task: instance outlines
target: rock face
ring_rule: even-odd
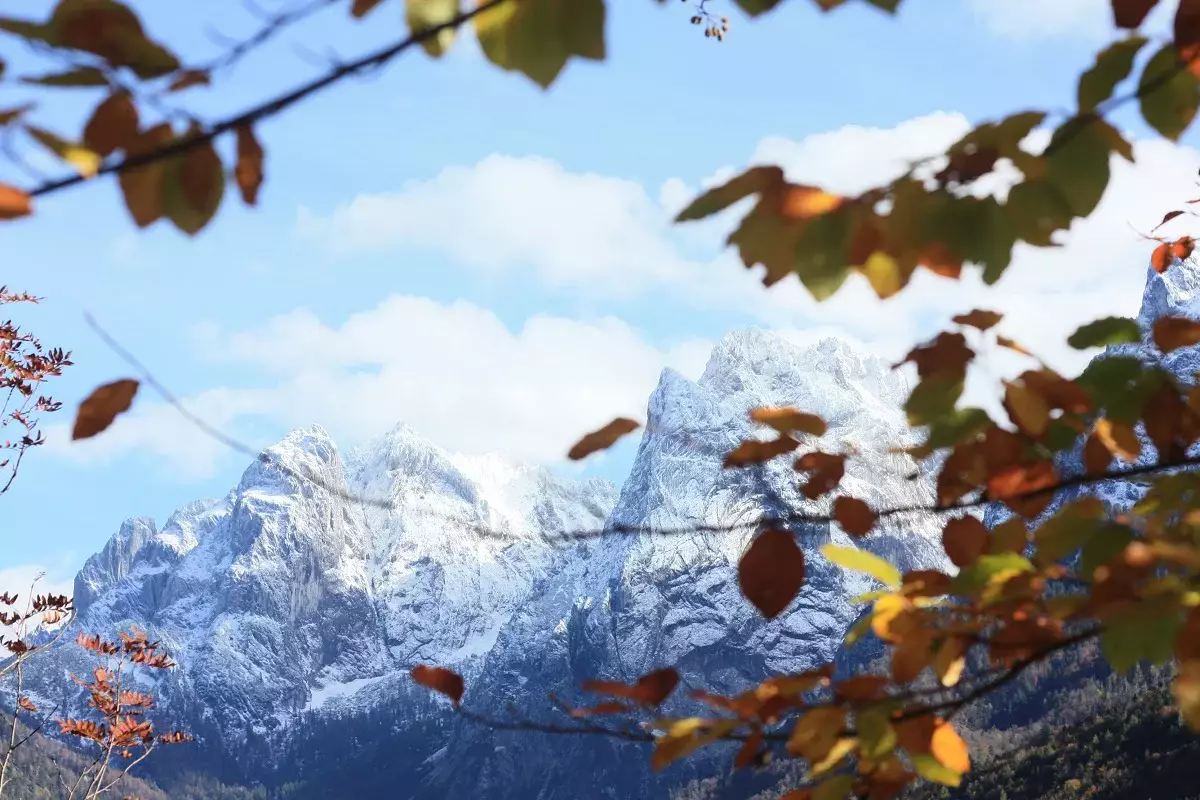
[[[513,465],[498,457],[463,457],[438,449],[402,426],[344,457],[320,427],[295,431],[263,454],[226,498],[185,505],[159,529],[148,519],[129,520],[75,579],[82,629],[105,632],[135,622],[165,642],[182,666],[159,687],[165,709],[185,707],[225,729],[284,738],[315,715],[353,715],[408,696],[407,670],[416,663],[438,663],[457,669],[468,677],[468,708],[502,718],[510,702],[524,709],[545,709],[548,691],[571,699],[580,680],[596,676],[631,680],[654,668],[673,664],[689,683],[733,691],[772,672],[806,669],[837,656],[842,635],[859,611],[849,599],[872,588],[868,580],[826,562],[817,549],[824,542],[853,543],[836,525],[794,525],[807,558],[807,585],[792,606],[776,620],[764,621],[740,595],[735,567],[759,520],[828,511],[831,499],[805,500],[787,460],[739,470],[722,469],[724,455],[752,432],[747,409],[787,405],[822,414],[830,426],[818,448],[854,453],[840,488],[878,507],[930,503],[931,483],[911,460],[888,450],[913,443],[901,409],[908,387],[887,364],[833,338],[803,348],[753,328],[728,335],[714,350],[703,376],[695,383],[667,369],[649,401],[648,424],[631,472],[620,493],[603,480],[569,481],[539,467]],[[420,766],[423,791],[438,797],[555,798],[647,796],[664,792],[667,784],[649,774],[645,756],[607,741],[557,740],[554,760],[531,760],[529,748],[546,744],[465,725],[453,725]],[[944,566],[936,519],[896,519],[859,544],[905,568]],[[57,698],[63,668],[79,669],[70,647],[40,661],[34,693]],[[562,545],[553,541],[557,532],[607,527],[642,530]]]

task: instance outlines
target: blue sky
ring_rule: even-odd
[[[897,299],[880,304],[858,283],[817,307],[794,285],[766,291],[720,247],[730,220],[673,228],[668,218],[708,180],[751,163],[782,163],[793,178],[849,191],[888,179],[906,159],[937,152],[976,122],[1026,108],[1069,109],[1076,76],[1110,35],[1107,0],[905,0],[896,19],[854,2],[828,16],[797,0],[752,23],[730,6],[732,34],[719,46],[699,35],[682,3],[610,2],[606,63],[572,62],[549,93],[485,63],[467,36],[440,62],[415,51],[369,79],[340,85],[260,128],[269,159],[260,208],[248,211],[231,199],[210,227],[192,240],[162,225],[140,232],[128,221],[113,181],[103,180],[42,201],[34,218],[6,228],[6,263],[22,266],[4,281],[47,298],[17,319],[49,343],[72,349],[76,365],[53,388],[67,407],[48,429],[52,443],[31,455],[3,504],[7,542],[0,578],[25,575],[37,565],[62,582],[131,515],[166,517],[175,506],[198,497],[224,494],[236,481],[247,460],[205,439],[151,395],[92,444],[71,445],[64,434],[75,407],[93,386],[129,372],[82,322],[87,310],[199,414],[257,448],[295,426],[318,421],[348,447],[403,420],[451,450],[500,450],[553,464],[577,434],[620,413],[639,414],[664,364],[697,377],[711,343],[739,325],[758,324],[799,340],[837,333],[893,358],[946,323],[950,315],[981,304],[1006,312],[1005,329],[1066,370],[1080,363],[1059,344],[1073,325],[1106,313],[1134,313],[1144,277],[1144,248],[1126,222],[1149,228],[1169,205],[1188,198],[1200,160],[1194,136],[1179,147],[1138,140],[1136,167],[1120,167],[1095,220],[1076,225],[1062,249],[1019,252],[1011,274],[993,291],[924,278]],[[350,22],[341,6],[294,30],[188,100],[213,118],[240,109],[316,73],[331,55],[346,58],[402,34],[400,3],[391,0],[362,25]],[[218,52],[205,27],[244,36],[255,24],[238,2],[216,0],[187,9],[138,2],[151,33],[199,60]],[[630,441],[585,468],[619,481],[634,449]],[[47,108],[43,118],[74,129],[81,107],[69,101]],[[1117,118],[1133,138],[1147,136],[1134,114]],[[1175,3],[1158,9],[1154,24],[1162,29]]]

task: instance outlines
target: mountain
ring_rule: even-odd
[[[808,502],[787,462],[726,471],[721,460],[738,442],[754,434],[746,412],[753,407],[789,405],[818,413],[830,424],[819,448],[854,452],[841,488],[879,507],[932,502],[932,480],[910,458],[890,451],[915,443],[901,408],[909,387],[888,364],[834,338],[801,347],[754,328],[729,334],[715,348],[698,382],[667,369],[648,403],[648,421],[631,473],[619,492],[605,481],[567,479],[541,467],[445,452],[403,426],[345,455],[319,426],[298,430],[264,452],[226,497],[180,507],[160,528],[149,518],[130,519],[80,571],[75,584],[80,630],[108,633],[135,623],[163,642],[181,666],[155,686],[165,715],[201,734],[193,761],[241,781],[323,781],[388,768],[393,796],[524,798],[661,796],[689,775],[687,767],[654,776],[642,748],[605,740],[498,732],[467,723],[411,684],[407,670],[419,662],[447,665],[467,677],[466,709],[502,720],[513,706],[536,718],[561,721],[546,695],[583,703],[573,687],[591,676],[630,680],[657,667],[676,665],[687,683],[734,691],[777,671],[804,669],[837,657],[843,633],[859,612],[849,599],[872,588],[870,580],[826,562],[817,549],[826,541],[855,544],[834,525],[797,527],[807,559],[806,587],[786,613],[767,622],[740,596],[735,566],[760,519],[828,510],[830,499]],[[937,520],[915,518],[891,523],[858,544],[906,568],[944,566]],[[64,669],[85,669],[78,647],[64,645],[34,664],[27,679],[36,700],[80,703],[62,680]],[[338,737],[360,741],[367,727],[388,741],[367,767],[364,746],[342,754]],[[562,531],[605,530],[612,535],[564,541]],[[698,524],[729,530],[688,534]],[[538,755],[553,746],[555,759]]]

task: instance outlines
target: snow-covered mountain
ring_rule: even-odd
[[[817,548],[827,540],[852,543],[835,525],[800,530],[808,562],[806,587],[789,611],[768,623],[739,594],[735,564],[753,532],[668,534],[697,523],[718,525],[827,509],[830,497],[814,503],[803,498],[787,459],[748,469],[722,470],[723,455],[752,433],[748,408],[787,405],[822,414],[830,426],[819,447],[856,452],[840,488],[880,507],[932,501],[931,483],[909,458],[889,451],[913,443],[902,409],[908,386],[888,364],[834,338],[801,347],[756,329],[733,332],[715,347],[702,377],[695,383],[668,369],[648,402],[648,423],[630,475],[619,493],[607,481],[566,479],[540,467],[447,453],[403,426],[345,456],[318,426],[296,431],[263,453],[226,497],[181,507],[160,529],[151,518],[130,519],[80,571],[75,584],[80,629],[109,632],[134,622],[161,640],[182,665],[158,688],[165,709],[183,708],[223,729],[284,738],[315,715],[349,716],[411,697],[407,670],[416,663],[438,663],[457,669],[468,678],[467,707],[501,717],[511,702],[524,709],[547,709],[547,692],[570,698],[580,679],[599,676],[631,679],[653,668],[674,664],[691,683],[734,690],[773,671],[803,669],[831,659],[858,610],[849,599],[870,588],[866,579],[825,562]],[[530,773],[520,740],[463,724],[430,750],[422,780],[441,797],[464,797],[483,786],[487,797],[556,798],[574,769],[629,761],[608,745],[567,743],[552,769]],[[890,524],[860,544],[904,567],[943,565],[937,520],[917,518]],[[31,683],[44,699],[60,696],[64,668],[79,669],[75,648],[67,646],[40,661]],[[637,525],[651,532],[561,544],[557,531]],[[649,775],[627,768],[622,779],[647,792]],[[627,796],[598,786],[571,796]]]

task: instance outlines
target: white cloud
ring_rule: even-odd
[[[578,435],[620,414],[643,418],[647,399],[665,365],[697,378],[712,345],[694,338],[662,350],[647,343],[638,331],[613,317],[584,321],[545,315],[530,317],[518,331],[509,330],[491,311],[463,302],[444,305],[422,297],[396,296],[333,327],[305,309],[298,309],[251,330],[225,332],[208,324],[195,331],[197,348],[219,360],[252,366],[264,385],[248,389],[221,388],[182,401],[215,427],[245,437],[245,416],[262,416],[291,427],[320,422],[343,444],[359,441],[404,422],[438,445],[462,452],[501,451],[519,459],[558,461]],[[145,401],[93,442],[56,445],[76,458],[101,459],[132,451],[149,451],[172,460],[192,478],[210,474],[223,449],[164,404]]]
[[[64,555],[61,564],[53,567],[39,564],[23,564],[0,568],[0,593],[6,592],[18,596],[17,609],[23,609],[32,585],[34,595],[53,594],[64,594],[70,597],[73,593],[73,578],[67,576],[72,574],[69,568],[74,559],[73,554]]]
[[[1041,40],[1064,37],[1078,37],[1100,40],[1113,30],[1112,12],[1109,0],[971,0],[971,10],[994,34],[1019,41]]]

